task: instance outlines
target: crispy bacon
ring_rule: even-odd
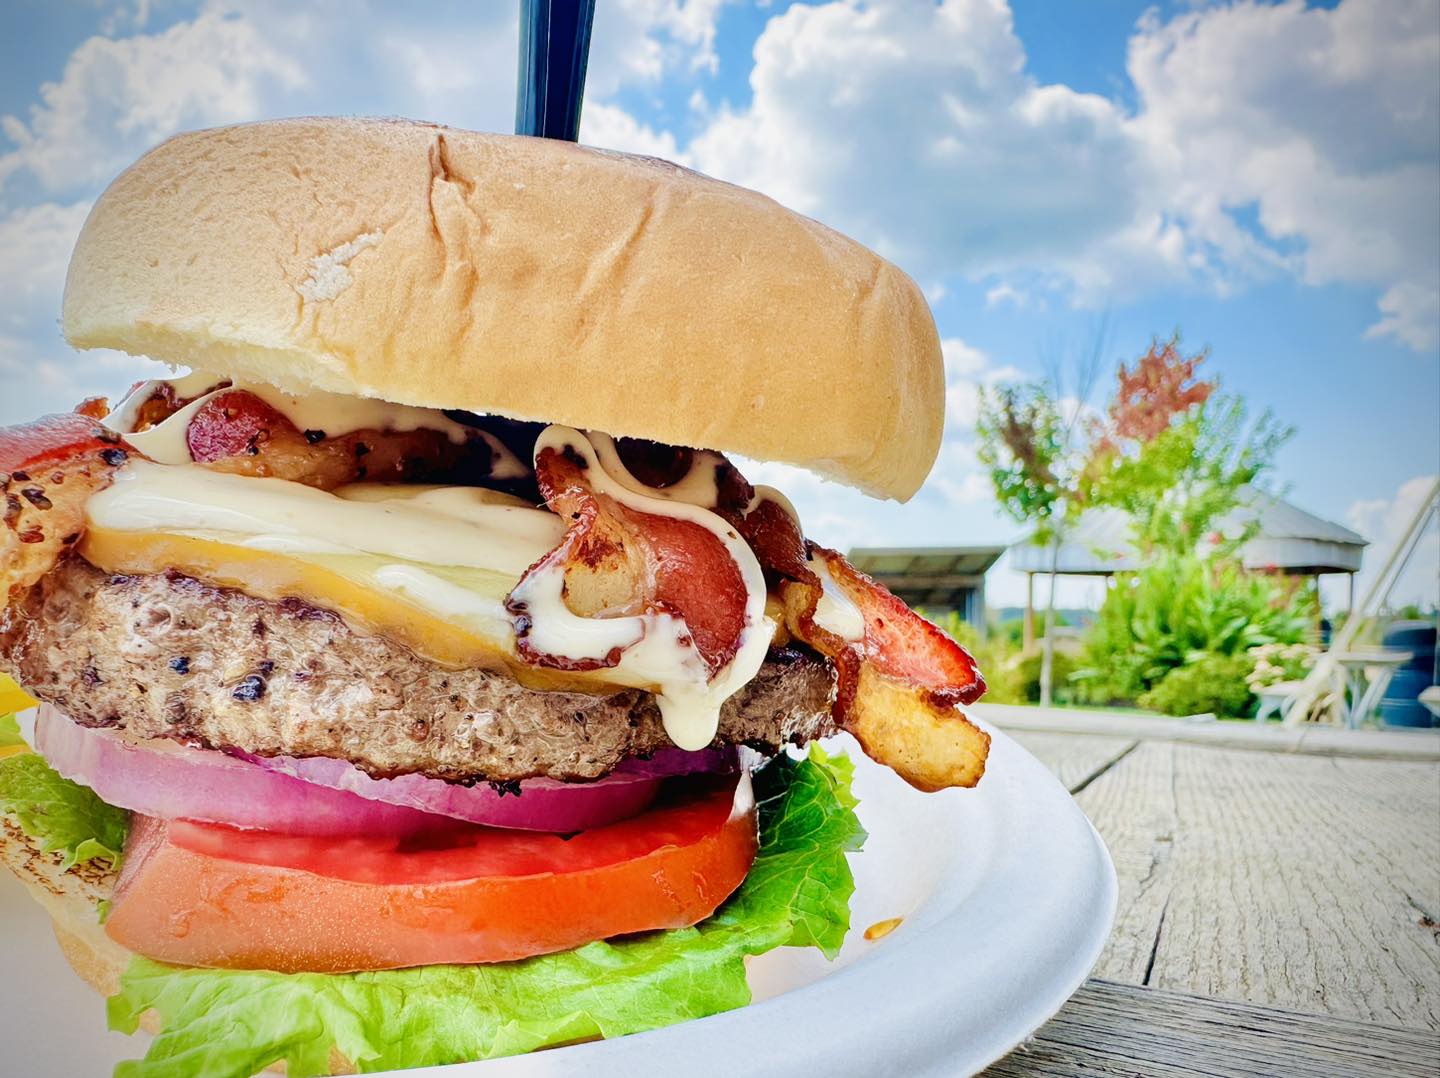
[[[454,444],[445,433],[436,430],[394,431],[363,430],[332,437],[320,430],[300,431],[288,418],[252,392],[236,389],[218,393],[199,407],[186,429],[186,443],[194,460],[216,470],[244,475],[282,478],[326,490],[361,480],[400,482],[473,480],[490,474],[492,450],[480,436]]]
[[[889,767],[923,791],[976,784],[983,773],[990,737],[969,721],[957,705],[975,702],[985,691],[983,678],[965,649],[835,552],[805,542],[796,519],[779,502],[760,496],[729,466],[722,486],[720,510],[750,543],[772,587],[779,593],[786,632],[833,660],[837,669],[837,694],[833,711],[836,724],[852,733],[872,758]],[[852,643],[821,627],[813,619],[824,588],[808,557],[822,559],[837,587],[859,610],[866,624],[864,639]]]
[[[565,604],[578,616],[599,618],[665,613],[683,619],[712,677],[735,657],[745,624],[746,588],[741,572],[722,542],[702,525],[682,519],[637,511],[594,489],[586,473],[589,463],[577,454],[546,447],[535,461],[540,489],[551,509],[569,524],[558,546],[525,572],[517,591],[535,574],[563,566]],[[569,669],[610,667],[620,662],[619,648],[600,660],[574,660],[537,651],[528,639],[529,615],[522,601],[508,603],[516,625],[518,648],[528,663]]]
[[[84,504],[93,493],[109,484],[113,471],[125,462],[129,453],[119,438],[86,414],[47,415],[30,423],[0,429],[0,495],[3,499],[0,534],[0,607],[43,577],[84,532]]]
[[[869,755],[924,791],[975,784],[983,774],[990,738],[958,709],[983,695],[985,684],[971,656],[955,641],[853,566],[839,553],[805,542],[796,519],[782,500],[755,490],[727,460],[716,469],[715,510],[751,545],[773,594],[766,611],[782,623],[776,639],[796,638],[832,660],[839,676],[833,711],[836,724],[852,733]],[[663,605],[684,616],[698,640],[735,639],[742,623],[743,591],[736,580],[729,624],[723,633],[708,632],[697,616],[718,617],[715,595],[723,593],[707,576],[733,564],[709,534],[690,525],[691,536],[677,531],[673,546],[656,555],[651,545],[672,519],[633,514],[592,490],[584,475],[585,460],[546,449],[536,466],[541,488],[552,508],[571,522],[564,542],[529,572],[565,565],[567,603],[578,614],[633,613],[661,595],[645,585],[664,558],[689,557],[685,572],[672,577],[687,591],[683,598],[666,594]],[[664,488],[681,482],[700,454],[646,443],[616,443],[633,478]],[[863,617],[862,639],[848,641],[816,623],[815,614],[824,591],[815,559]],[[708,558],[687,548],[708,539],[716,556]],[[532,662],[548,661],[526,649],[520,610],[521,652]],[[619,655],[593,665],[614,665]]]
[[[921,790],[932,791],[954,786],[974,786],[983,774],[990,738],[964,715],[957,705],[972,703],[984,693],[984,680],[970,655],[961,646],[835,552],[809,543],[810,556],[823,562],[834,583],[861,613],[865,625],[863,639],[850,642],[823,628],[813,619],[823,590],[816,574],[808,572],[814,583],[800,578],[780,583],[786,627],[792,635],[829,657],[836,664],[838,679],[834,716],[838,725],[853,734],[867,753]]]

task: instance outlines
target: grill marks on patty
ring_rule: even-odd
[[[266,755],[324,756],[347,759],[376,776],[416,772],[458,781],[508,781],[539,776],[570,780],[599,778],[628,756],[645,754],[670,745],[651,694],[631,689],[604,696],[525,689],[504,672],[441,669],[382,636],[360,633],[337,615],[296,600],[267,601],[177,575],[111,576],[72,556],[0,616],[0,664],[37,696],[61,707],[82,724],[125,728],[140,737],[163,737]],[[718,739],[770,751],[829,733],[834,677],[829,665],[807,652],[774,651],[756,678],[724,705]]]

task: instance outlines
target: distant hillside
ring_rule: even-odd
[[[1081,628],[1087,627],[1095,620],[1096,612],[1092,610],[1076,608],[1061,608],[1056,608],[1057,624]],[[1007,622],[1023,620],[1024,607],[1011,606],[988,609],[993,623],[1002,625]],[[1043,625],[1044,615],[1044,607],[1037,607],[1035,614],[1037,630]]]

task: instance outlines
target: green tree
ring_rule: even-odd
[[[1197,373],[1208,353],[1182,354],[1178,333],[1162,344],[1156,339],[1132,369],[1120,366],[1116,391],[1103,422],[1096,424],[1087,475],[1090,501],[1119,507],[1128,516],[1136,548],[1147,558],[1161,553],[1192,554],[1205,539],[1222,554],[1233,553],[1250,535],[1245,530],[1222,536],[1215,530],[1224,517],[1242,503],[1248,487],[1258,486],[1273,464],[1277,451],[1293,433],[1267,410],[1252,422],[1243,398],[1219,393],[1219,382],[1201,380]]]
[[[1080,432],[1083,403],[1093,384],[1099,349],[1098,343],[1092,358],[1082,366],[1077,381],[1079,390],[1066,416],[1060,405],[1059,376],[1049,385],[1039,382],[1005,385],[981,393],[977,430],[979,458],[988,468],[1000,507],[1015,521],[1034,526],[1033,542],[1048,546],[1051,555],[1040,678],[1040,705],[1051,706],[1053,695],[1055,600],[1059,552],[1067,529],[1080,512],[1084,502],[1087,450],[1081,446]]]

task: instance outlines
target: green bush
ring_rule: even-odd
[[[1040,699],[1040,676],[1043,659],[1043,640],[1037,642],[1035,651],[1017,661],[1019,692],[1026,703],[1038,703]],[[1052,696],[1055,703],[1061,704],[1073,702],[1074,696],[1071,679],[1079,664],[1074,656],[1057,648],[1053,654],[1052,677]]]
[[[1076,689],[1084,700],[1096,703],[1136,701],[1175,670],[1195,663],[1208,656],[1241,657],[1251,648],[1274,643],[1291,644],[1304,641],[1310,634],[1316,610],[1313,591],[1283,578],[1248,572],[1233,561],[1168,554],[1139,572],[1118,574],[1086,638],[1082,668],[1074,674]]]
[[[1311,671],[1321,651],[1317,645],[1303,644],[1269,644],[1250,649],[1248,653],[1254,667],[1246,679],[1252,691],[1282,682],[1301,680]]]
[[[1253,710],[1254,701],[1246,679],[1254,664],[1248,655],[1220,656],[1211,655],[1169,671],[1157,685],[1139,697],[1140,707],[1176,717],[1207,713],[1231,717],[1247,715]]]

